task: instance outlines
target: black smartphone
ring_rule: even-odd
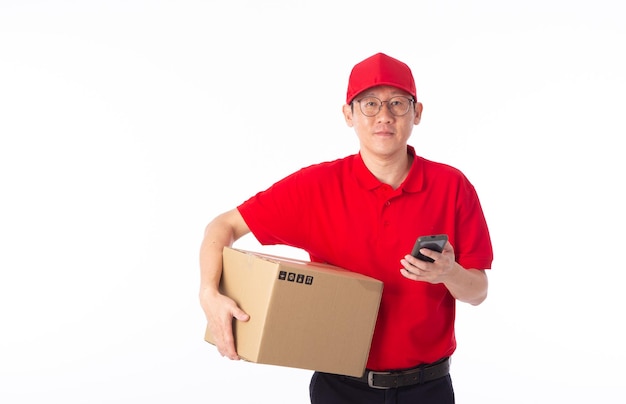
[[[429,257],[425,256],[419,252],[421,248],[427,248],[434,251],[441,252],[445,245],[448,240],[447,234],[438,234],[434,235],[422,236],[418,237],[414,245],[411,255],[421,260],[429,262],[434,262],[434,260]]]

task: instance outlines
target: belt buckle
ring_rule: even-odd
[[[391,387],[382,386],[378,386],[374,384],[374,375],[387,375],[392,374],[392,372],[380,371],[368,371],[367,382],[369,387],[377,389],[390,389]]]

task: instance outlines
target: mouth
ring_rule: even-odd
[[[378,136],[389,137],[394,135],[394,132],[387,130],[376,130],[378,131],[374,131],[374,135]]]
[[[382,136],[386,137],[393,136],[395,133],[392,129],[386,126],[381,126],[379,127],[374,129],[374,135],[378,136]]]

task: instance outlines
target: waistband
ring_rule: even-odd
[[[363,376],[359,378],[347,376],[348,379],[359,381],[367,384],[369,387],[379,389],[386,389],[402,387],[426,383],[449,375],[450,365],[450,358],[446,357],[432,364],[422,365],[409,369],[397,371],[375,371],[366,369]]]

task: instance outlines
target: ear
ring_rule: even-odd
[[[352,106],[349,104],[344,104],[343,109],[342,109],[346,123],[349,127],[353,127],[353,117]]]
[[[415,105],[415,112],[414,125],[418,125],[420,123],[423,109],[423,107],[422,103],[418,102],[416,102]]]

